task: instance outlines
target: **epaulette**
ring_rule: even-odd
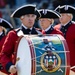
[[[20,36],[24,35],[21,29],[22,28],[17,28],[19,29],[15,29],[16,32],[18,36]]]

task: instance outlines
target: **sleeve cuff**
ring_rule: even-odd
[[[12,62],[10,62],[6,64],[6,71],[8,72],[11,65],[13,65]]]
[[[72,69],[71,70],[75,72],[75,66],[74,66],[70,68]]]

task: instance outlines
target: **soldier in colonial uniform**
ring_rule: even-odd
[[[39,11],[41,14],[41,16],[39,20],[40,26],[42,28],[42,32],[44,32],[44,34],[61,34],[62,36],[62,32],[58,30],[53,28],[54,19],[57,18],[61,17],[59,16],[61,15],[57,13],[52,10],[44,9],[40,9]]]
[[[60,29],[63,33],[68,45],[70,52],[70,65],[72,70],[75,71],[75,59],[74,61],[75,53],[75,34],[74,36],[75,32],[75,22],[72,21],[73,17],[73,15],[75,12],[75,7],[74,7],[70,5],[64,5],[62,6],[58,6],[55,10],[61,13],[61,18],[58,20],[60,20],[60,24],[55,26],[55,28]]]
[[[13,27],[9,22],[2,18],[0,18],[0,56],[1,54],[2,47],[6,37],[7,31],[7,29],[11,29],[9,30],[13,29]],[[2,65],[0,63],[0,71],[2,69]]]
[[[0,18],[0,51],[1,53],[2,46],[5,39],[6,38],[7,28],[12,29],[13,29],[13,27],[9,22],[4,19]]]
[[[7,36],[6,41],[4,43],[2,50],[1,58],[1,62],[4,68],[6,73],[8,74],[12,73],[15,74],[17,70],[14,64],[13,63],[11,58],[10,58],[14,52],[15,45],[17,40],[18,40],[19,37],[18,34],[20,31],[24,34],[39,34],[39,30],[38,32],[33,26],[35,22],[35,19],[40,17],[40,15],[37,9],[36,10],[36,6],[31,4],[26,5],[22,6],[15,11],[14,12],[11,16],[11,17],[20,18],[20,19],[22,23],[21,27],[18,29],[10,31]]]

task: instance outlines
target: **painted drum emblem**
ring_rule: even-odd
[[[46,51],[41,57],[41,66],[44,71],[51,73],[56,71],[60,68],[61,62],[61,58],[60,57],[56,52]]]

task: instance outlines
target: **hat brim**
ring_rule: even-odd
[[[9,28],[13,29],[13,27],[9,22],[2,18],[0,18],[0,26],[2,26],[6,28]]]
[[[60,13],[69,13],[74,14],[75,12],[75,7],[68,5],[65,5],[58,7],[54,10],[57,11]]]
[[[37,17],[38,19],[40,16],[40,14],[36,8],[35,5],[31,5],[27,6],[29,5],[25,5],[23,6],[22,6],[16,10],[12,13],[11,17],[18,18],[19,18],[24,15],[31,14],[35,14]]]
[[[44,14],[42,9],[38,11],[41,13],[41,17],[39,18],[50,18],[55,19],[56,18],[60,18],[60,14],[59,14],[56,12],[52,10],[47,10],[47,12],[48,13]]]

